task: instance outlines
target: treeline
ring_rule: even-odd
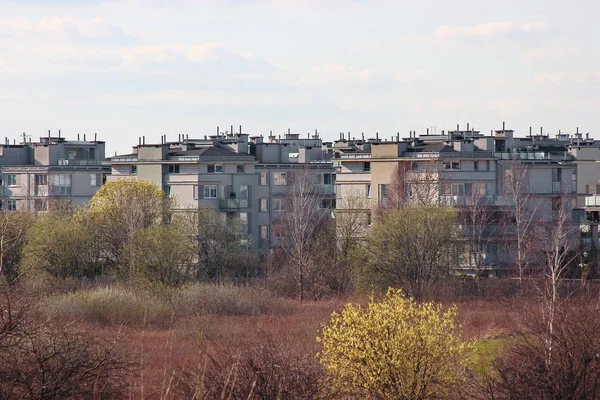
[[[68,207],[59,207],[38,216],[25,212],[1,213],[0,218],[0,269],[9,282],[15,284],[20,278],[45,276],[54,278],[93,279],[104,275],[116,281],[135,284],[176,286],[189,281],[215,280],[220,281],[228,277],[256,275],[257,261],[248,247],[241,245],[245,236],[239,221],[223,219],[213,209],[197,209],[176,213],[174,201],[152,183],[124,180],[111,182],[103,186],[92,199],[89,208],[75,209]]]

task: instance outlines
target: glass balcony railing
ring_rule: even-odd
[[[244,208],[248,208],[249,204],[248,198],[223,198],[225,199],[220,199],[219,205],[222,210],[234,210]]]

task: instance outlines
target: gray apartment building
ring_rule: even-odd
[[[291,177],[296,171],[308,169],[314,174],[316,186],[324,196],[319,206],[326,208],[334,206],[334,171],[328,151],[316,134],[303,140],[297,134],[287,133],[283,138],[270,135],[267,140],[260,136],[250,137],[241,131],[237,133],[224,132],[200,140],[180,135],[177,141],[168,141],[165,135],[158,144],[146,144],[142,137],[132,153],[110,157],[111,173],[108,180],[132,178],[154,182],[175,199],[180,210],[202,207],[212,207],[226,217],[239,219],[256,249],[266,251],[277,244],[274,227],[280,214],[285,211],[285,200],[286,188]]]
[[[59,130],[58,136],[41,136],[39,142],[33,142],[25,135],[20,143],[5,141],[0,147],[0,167],[2,171],[2,196],[1,207],[9,211],[21,210],[36,211],[45,211],[50,208],[57,202],[66,202],[74,206],[85,206],[101,186],[110,170],[105,164],[105,143],[94,136],[94,140],[86,140],[85,134],[82,140],[68,140],[62,137]]]
[[[560,133],[554,137],[542,133],[518,138],[514,136],[514,131],[503,127],[487,134],[468,128],[461,131],[458,126],[456,130],[435,134],[410,132],[409,137],[401,138],[397,135],[386,139],[374,138],[366,140],[349,139],[343,135],[334,143],[338,205],[337,212],[344,212],[344,197],[360,195],[366,200],[365,212],[386,204],[394,173],[400,164],[406,166],[406,178],[416,186],[424,184],[424,175],[429,175],[430,184],[435,186],[430,200],[455,207],[460,210],[469,208],[475,201],[484,203],[490,212],[507,213],[511,210],[512,188],[507,183],[516,165],[527,166],[527,181],[523,188],[527,191],[531,212],[535,212],[536,220],[551,221],[563,196],[573,200],[571,212],[574,219],[581,222],[582,227],[598,224],[589,218],[593,211],[600,211],[600,201],[596,202],[595,192],[600,194],[600,170],[597,166],[600,155],[600,146],[588,137],[584,139],[579,132],[572,135]],[[493,242],[487,245],[483,257],[486,264],[491,269],[510,264],[504,241],[509,239],[498,230]],[[407,198],[413,198],[417,189],[409,188]],[[594,226],[595,242],[597,247],[597,226]],[[474,198],[474,193],[482,193],[478,198]],[[582,216],[587,211],[587,222]]]

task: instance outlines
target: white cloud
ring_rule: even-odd
[[[538,86],[569,84],[587,84],[600,82],[600,71],[584,71],[582,72],[561,72],[557,73],[553,72],[545,73],[535,74],[534,81]]]
[[[533,22],[520,24],[513,22],[491,22],[476,25],[468,26],[444,25],[437,28],[434,32],[434,37],[441,41],[462,40],[477,40],[495,38],[519,38],[549,32],[549,29],[544,22]]]

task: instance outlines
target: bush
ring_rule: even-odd
[[[74,293],[51,296],[42,301],[47,312],[63,320],[79,320],[107,325],[114,324],[143,325],[144,321],[148,323],[164,321],[168,321],[172,314],[172,310],[168,301],[162,299],[147,292],[136,292],[122,288],[103,288],[91,290],[79,290]]]
[[[399,290],[389,289],[382,302],[375,302],[372,297],[366,309],[348,303],[341,313],[333,313],[330,325],[323,328],[321,336],[316,339],[324,345],[318,356],[328,375],[326,385],[332,392],[341,394],[347,398],[416,399],[449,398],[458,384],[463,380],[464,366],[463,356],[466,346],[458,337],[460,328],[456,320],[456,307],[444,311],[441,306],[433,303],[418,303],[402,294]]]
[[[70,332],[61,327],[56,327],[45,321],[41,323],[32,319],[27,306],[20,307],[8,301],[0,302],[0,306],[3,311],[0,315],[0,398],[43,399],[124,398],[132,366],[127,357],[118,351],[119,339],[106,340],[86,332]]]
[[[185,316],[201,314],[226,315],[248,315],[271,314],[283,314],[289,311],[290,305],[284,300],[276,297],[266,290],[261,288],[241,287],[230,285],[193,284],[174,292],[172,299],[174,308],[178,316]]]
[[[550,332],[547,317],[543,310],[526,315],[524,329],[514,335],[510,341],[507,349],[494,363],[494,375],[485,377],[486,396],[499,399],[591,399],[600,397],[600,356],[598,352],[600,348],[600,321],[595,317],[598,313],[598,304],[589,304],[579,301],[576,303],[563,305],[557,312],[555,322]]]

